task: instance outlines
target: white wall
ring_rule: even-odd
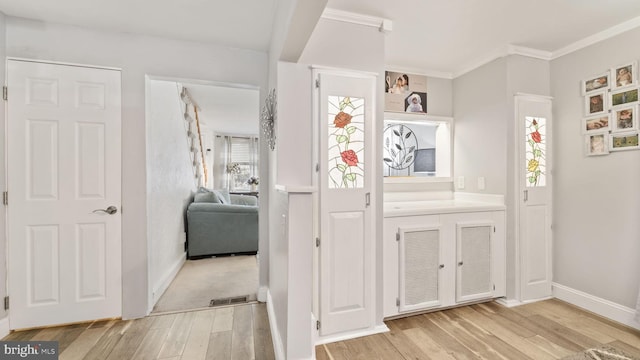
[[[145,114],[145,74],[174,78],[197,79],[259,86],[263,92],[266,87],[268,71],[267,54],[248,50],[234,49],[199,43],[171,40],[154,37],[120,33],[111,33],[18,18],[7,17],[7,56],[96,65],[122,68],[122,121],[123,185],[122,189],[123,275],[123,318],[139,317],[146,314],[148,301],[151,292],[147,276],[147,246],[146,175]],[[261,247],[267,237],[261,235]]]
[[[584,138],[581,132],[580,122],[584,115],[584,98],[580,92],[580,81],[618,65],[640,59],[640,47],[630,45],[640,41],[640,27],[620,35],[551,61],[551,89],[553,97],[555,163],[554,204],[553,222],[554,226],[554,282],[573,289],[631,308],[635,307],[640,281],[640,187],[640,151],[626,151],[598,157],[585,157],[583,147]]]
[[[453,83],[454,113],[454,182],[456,190],[475,193],[501,194],[505,196],[507,209],[507,298],[516,298],[516,276],[515,225],[514,208],[518,205],[514,180],[516,174],[514,153],[515,143],[514,96],[517,92],[548,96],[550,92],[549,77],[549,65],[547,61],[516,55],[513,55],[497,59],[455,79]],[[465,188],[458,188],[457,183],[458,176],[465,176]],[[479,177],[484,177],[486,188],[480,191],[477,185]]]
[[[179,96],[180,90],[175,82],[153,80],[149,80],[148,88],[147,129],[146,135],[147,143],[147,230],[149,253],[149,280],[152,287],[152,296],[149,308],[151,309],[166,289],[184,260],[185,224],[185,215],[187,206],[191,202],[193,194],[197,189],[197,181],[194,175],[193,160],[187,136],[187,123],[183,116],[184,108]]]

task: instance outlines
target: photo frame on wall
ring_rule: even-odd
[[[593,116],[603,114],[605,114],[608,110],[607,102],[608,98],[607,91],[605,90],[600,90],[589,93],[585,97],[585,116]]]
[[[609,134],[606,132],[602,132],[598,133],[595,133],[585,136],[585,151],[587,156],[598,156],[605,155],[609,154]]]
[[[613,90],[620,89],[625,87],[637,85],[637,62],[634,61],[629,63],[617,66],[611,69],[611,89]]]
[[[634,104],[638,103],[638,88],[626,88],[619,91],[611,92],[610,103],[609,101],[611,107],[614,107]]]
[[[626,132],[638,129],[638,116],[637,112],[638,106],[632,106],[620,107],[613,110],[611,116],[611,132]]]
[[[610,114],[605,114],[603,115],[595,116],[593,117],[583,118],[582,123],[582,132],[585,134],[595,133],[599,132],[608,131],[611,129],[610,124]]]
[[[583,96],[593,91],[609,89],[610,85],[610,81],[609,80],[610,76],[610,72],[607,72],[591,77],[585,80],[581,81],[581,87]]]
[[[427,113],[427,77],[423,75],[411,74],[401,72],[385,71],[385,111],[395,112],[418,113]]]
[[[616,151],[635,150],[639,149],[639,135],[637,131],[633,132],[615,133],[609,134],[609,151]]]

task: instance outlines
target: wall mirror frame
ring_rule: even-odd
[[[382,156],[384,183],[415,183],[452,182],[453,156],[453,118],[426,114],[413,114],[385,112],[384,121],[384,127],[382,139]]]

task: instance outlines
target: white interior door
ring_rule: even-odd
[[[551,133],[552,127],[551,98],[528,95],[518,95],[516,99],[516,120],[518,125],[519,133],[516,140],[519,148],[518,173],[519,202],[518,221],[519,233],[521,301],[528,301],[546,298],[552,295],[552,233],[551,228],[552,186],[552,148]]]
[[[351,77],[321,73],[317,75],[320,85],[319,91],[320,135],[319,157],[320,221],[320,307],[321,335],[367,328],[373,324],[374,310],[374,262],[375,238],[370,197],[375,172],[374,127],[374,101],[375,77]]]
[[[121,316],[121,218],[120,214],[121,188],[121,98],[120,71],[34,62],[9,60],[7,77],[9,93],[8,108],[8,216],[10,327],[15,329]]]

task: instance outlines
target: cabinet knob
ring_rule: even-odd
[[[444,264],[440,264],[439,267],[441,269],[445,267],[445,265]]]
[[[463,261],[461,261],[457,264],[460,266],[462,266],[463,265]]]

